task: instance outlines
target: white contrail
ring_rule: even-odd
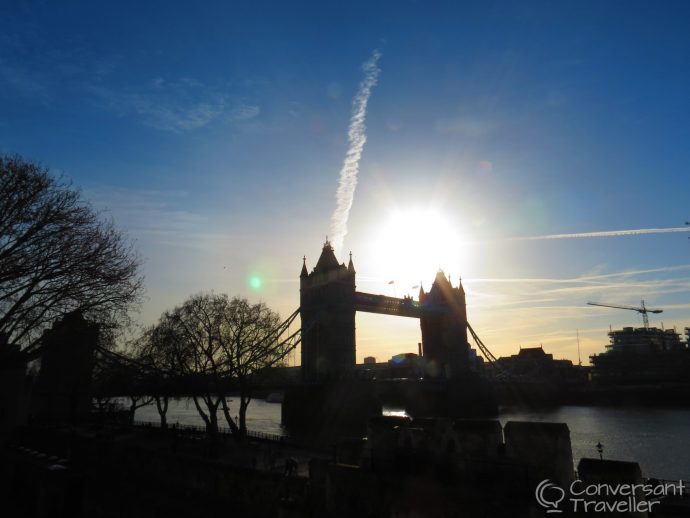
[[[547,235],[526,237],[519,237],[511,238],[508,240],[515,241],[548,240],[557,239],[585,238],[610,237],[634,235],[651,234],[690,232],[690,227],[672,227],[670,228],[647,228],[639,229],[619,230],[592,232]]]
[[[367,105],[372,89],[376,85],[380,69],[377,67],[377,63],[382,54],[376,49],[372,55],[362,66],[365,75],[353,100],[353,108],[348,133],[349,147],[340,174],[340,180],[336,195],[336,207],[331,218],[331,242],[337,252],[341,249],[347,230],[347,223],[356,185],[360,159],[364,145],[366,141],[365,124]]]

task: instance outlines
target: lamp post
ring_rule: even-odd
[[[597,452],[599,453],[600,459],[601,460],[603,460],[603,446],[599,441],[596,446]]]

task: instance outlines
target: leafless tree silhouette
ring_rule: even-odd
[[[244,438],[246,434],[246,412],[252,396],[253,376],[262,369],[276,365],[284,359],[290,347],[287,343],[280,341],[276,331],[280,323],[280,317],[264,304],[251,304],[245,299],[236,298],[230,299],[224,294],[199,294],[188,298],[182,305],[163,315],[160,326],[164,323],[168,332],[167,345],[173,344],[176,351],[176,370],[182,376],[197,376],[203,385],[202,392],[193,398],[196,406],[209,431],[214,434],[218,428],[218,411],[222,410],[229,427],[237,437]],[[229,385],[235,387],[239,394],[239,407],[236,420],[232,416],[227,401]]]
[[[126,319],[129,310],[140,301],[143,290],[143,278],[139,273],[141,261],[131,242],[116,229],[112,221],[104,218],[84,201],[79,190],[50,175],[47,169],[18,157],[0,155],[0,334],[4,335],[6,344],[0,351],[0,364],[15,361],[26,362],[40,355],[42,331],[66,313],[77,310],[99,322],[116,323]]]
[[[146,375],[147,387],[155,403],[160,417],[161,428],[167,428],[167,411],[173,386],[179,377],[177,368],[178,364],[177,356],[180,349],[176,342],[178,338],[170,320],[162,317],[157,325],[146,327],[141,335],[132,345],[127,352],[135,361],[146,366]]]

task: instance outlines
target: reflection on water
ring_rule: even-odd
[[[403,417],[407,417],[407,413],[403,410],[398,408],[392,407],[388,407],[384,406],[382,410],[382,414],[385,416]]]
[[[644,475],[662,478],[690,480],[690,449],[686,443],[690,433],[690,411],[681,409],[623,408],[565,406],[547,411],[522,411],[503,410],[498,418],[503,424],[511,420],[565,422],[569,426],[575,465],[581,457],[597,457],[595,446],[599,441],[604,447],[604,458],[639,462]],[[274,434],[286,434],[280,423],[281,407],[280,403],[268,403],[262,400],[252,400],[247,413],[247,425],[249,429]],[[171,401],[168,413],[168,423],[204,425],[191,399],[182,399],[177,401]],[[154,404],[137,410],[136,419],[143,421],[158,421],[158,415]],[[406,415],[403,410],[396,408],[384,408],[384,415]],[[237,411],[237,403],[231,400],[230,406],[233,416]],[[219,412],[219,424],[227,425]]]
[[[690,412],[686,409],[623,408],[602,407],[565,406],[549,411],[503,411],[498,418],[503,424],[510,420],[521,420],[563,422],[568,423],[575,464],[582,457],[598,458],[595,446],[599,440],[604,447],[603,455],[605,459],[635,461],[639,463],[644,475],[662,478],[690,480],[690,452],[687,441],[690,436]]]

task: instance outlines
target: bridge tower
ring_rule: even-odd
[[[422,335],[423,353],[427,367],[427,375],[433,378],[455,378],[466,374],[469,369],[469,345],[467,335],[467,320],[465,292],[461,280],[457,288],[453,287],[451,282],[442,271],[438,271],[428,294],[420,287],[419,300],[422,311],[420,322]]]
[[[300,276],[300,300],[302,331],[301,368],[303,381],[311,382],[347,378],[354,369],[356,360],[355,317],[355,271],[351,255],[348,266],[339,263],[330,242],[326,241],[316,265],[312,272],[308,274],[305,257]]]

